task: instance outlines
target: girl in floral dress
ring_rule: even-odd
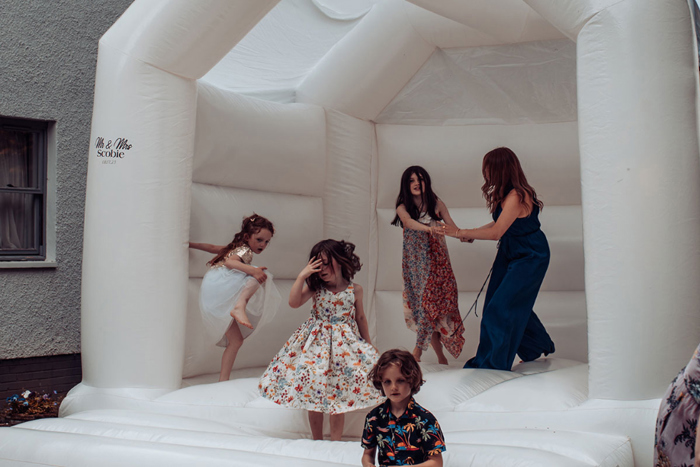
[[[330,239],[319,242],[312,249],[309,262],[299,274],[290,292],[289,305],[296,309],[313,297],[313,306],[310,318],[299,327],[273,359],[258,383],[261,396],[283,406],[307,410],[313,440],[323,439],[323,413],[330,414],[331,440],[341,440],[345,412],[378,404],[382,398],[367,377],[379,357],[371,343],[362,301],[363,289],[350,281],[361,266],[352,243]]]
[[[443,221],[448,225],[456,227],[445,204],[432,191],[430,176],[425,169],[419,166],[411,166],[404,171],[401,180],[401,187],[396,203],[396,216],[391,224],[403,227],[403,255],[402,268],[404,284],[403,298],[404,304],[404,317],[408,328],[417,333],[416,344],[412,353],[419,363],[423,352],[431,344],[437,355],[439,364],[448,364],[442,349],[443,344],[448,352],[456,358],[460,355],[464,344],[464,329],[458,307],[458,292],[444,237],[435,233],[438,228],[438,221]]]
[[[654,467],[694,466],[700,467],[700,445],[697,441],[700,413],[700,344],[687,365],[680,372],[672,382],[661,401],[656,426],[654,448]]]

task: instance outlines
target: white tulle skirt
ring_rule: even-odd
[[[255,278],[240,271],[222,267],[209,270],[205,275],[202,282],[199,299],[203,322],[207,334],[216,345],[226,347],[228,343],[225,333],[231,325],[238,325],[244,339],[253,335],[272,320],[279,307],[281,299],[278,291],[274,284],[272,274],[266,271],[268,277],[264,284],[260,285]],[[238,300],[243,290],[251,287],[257,289],[249,301],[245,311],[254,329],[250,329],[234,322],[230,314]]]

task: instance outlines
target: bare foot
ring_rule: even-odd
[[[237,304],[233,309],[230,314],[238,323],[253,330],[253,327],[249,320],[245,311],[245,306],[241,304]]]
[[[435,350],[438,359],[438,363],[444,365],[448,365],[448,361],[442,350],[442,346],[433,349]]]
[[[438,363],[444,365],[448,365],[448,361],[443,352],[443,347],[440,339],[440,335],[438,332],[434,332],[431,337],[431,344],[433,348],[436,353],[438,359]]]
[[[416,346],[413,350],[412,353],[417,362],[421,362],[422,351],[423,350]]]

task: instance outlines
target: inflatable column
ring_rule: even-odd
[[[686,362],[700,339],[700,246],[700,172],[696,110],[698,66],[687,0],[525,0],[532,8],[577,43],[578,100],[586,290],[589,337],[589,392],[592,399],[640,400],[661,397],[673,377]]]
[[[95,387],[178,388],[181,381],[187,290],[187,243],[189,230],[190,196],[196,105],[196,81],[215,65],[279,0],[137,0],[100,40],[87,179],[82,287],[82,346],[84,383]]]

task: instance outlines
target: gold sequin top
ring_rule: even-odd
[[[244,244],[236,248],[231,250],[223,259],[219,261],[215,264],[211,266],[211,269],[222,267],[225,267],[224,263],[228,259],[236,255],[240,257],[241,261],[245,264],[250,264],[253,257],[253,253],[249,246]]]

